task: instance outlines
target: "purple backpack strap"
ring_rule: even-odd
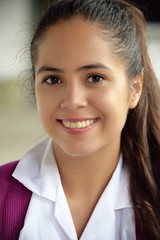
[[[18,240],[20,231],[23,228],[24,222],[25,217],[29,203],[32,194],[33,193],[29,190],[22,184],[14,178],[13,179],[12,174],[18,162],[19,161],[15,161],[4,165],[0,167],[0,239],[3,240]]]

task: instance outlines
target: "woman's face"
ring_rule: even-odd
[[[113,55],[111,49],[111,44],[107,43],[102,36],[101,30],[99,30],[98,26],[87,22],[79,18],[75,18],[71,20],[61,22],[54,26],[49,28],[39,47],[38,59],[35,68],[35,91],[37,103],[38,113],[45,130],[50,135],[54,142],[55,147],[59,148],[66,154],[70,156],[87,156],[103,150],[107,152],[109,148],[113,151],[119,151],[120,145],[121,132],[124,126],[129,108],[133,108],[136,103],[132,100],[133,96],[128,85],[127,75],[125,69],[124,63]]]

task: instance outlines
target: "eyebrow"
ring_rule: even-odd
[[[105,69],[111,71],[112,71],[111,68],[108,67],[108,66],[101,63],[94,63],[96,64],[91,64],[82,66],[76,69],[76,71],[82,71],[92,69]],[[38,69],[37,74],[37,75],[44,72],[54,72],[62,73],[66,72],[62,69],[57,68],[53,67],[46,66],[42,66],[42,67]]]
[[[91,64],[80,67],[77,69],[75,70],[77,71],[81,71],[91,69],[96,69],[101,68],[99,69],[104,69],[112,71],[111,68],[108,67],[108,66],[101,63],[94,63],[96,64]]]
[[[64,71],[64,70],[53,67],[45,66],[41,66],[43,67],[39,68],[38,72],[37,70],[37,75],[44,72],[59,72],[63,73]]]

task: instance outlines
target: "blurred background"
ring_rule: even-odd
[[[38,142],[46,136],[41,126],[37,117],[36,109],[30,89],[31,68],[29,54],[29,43],[31,38],[37,21],[41,13],[49,1],[27,0],[0,0],[0,164],[22,158],[24,153]],[[145,1],[139,0],[134,0],[135,4],[143,11],[147,21],[148,47],[149,52],[153,66],[158,77],[160,80],[160,1],[156,0]]]

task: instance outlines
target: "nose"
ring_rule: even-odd
[[[78,108],[86,107],[88,103],[87,102],[87,98],[85,90],[83,87],[77,84],[73,84],[65,87],[67,88],[63,90],[65,91],[64,92],[60,105],[61,108],[65,108],[71,111],[75,111]]]

